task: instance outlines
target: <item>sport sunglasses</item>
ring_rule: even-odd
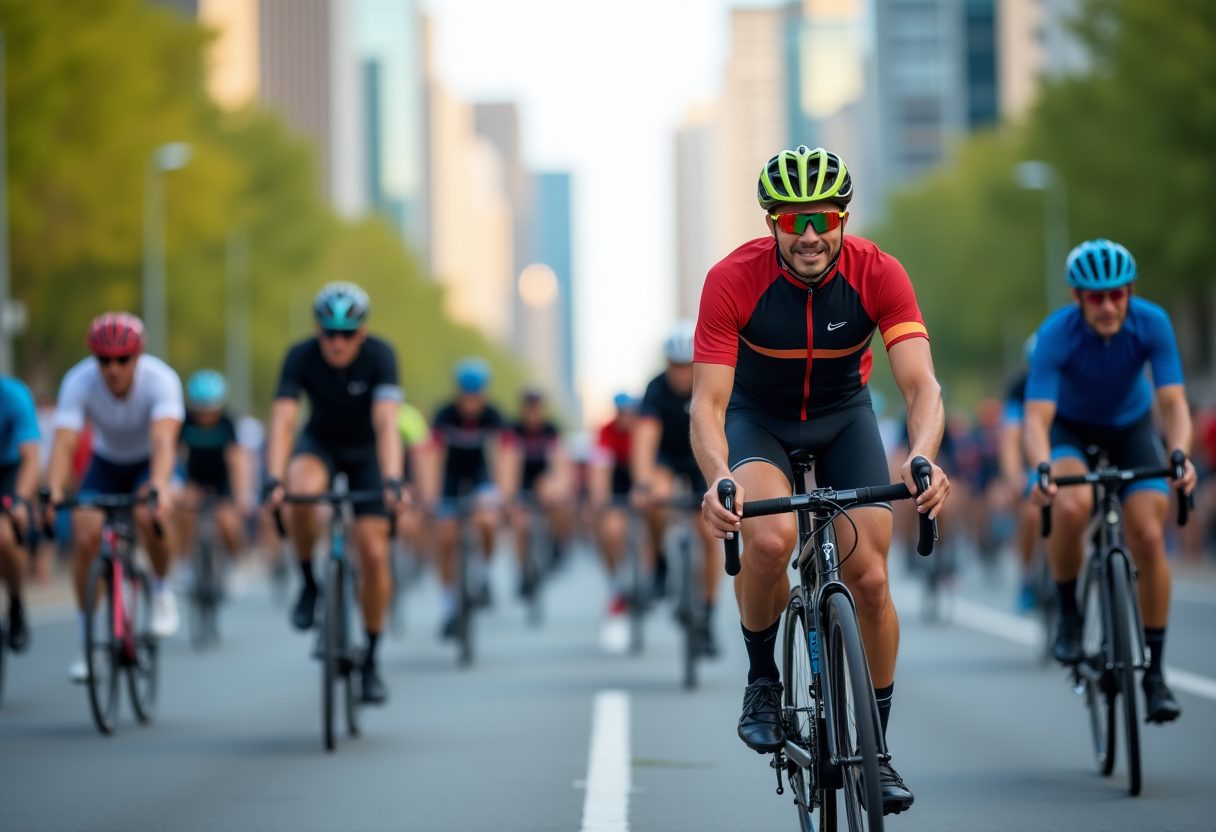
[[[1125,287],[1104,291],[1094,290],[1084,290],[1079,293],[1087,304],[1096,307],[1100,307],[1108,299],[1115,304],[1121,303],[1130,291]]]
[[[779,230],[785,233],[801,235],[805,232],[807,225],[811,226],[817,234],[823,234],[840,227],[848,215],[848,211],[824,211],[822,212],[790,213],[772,214],[770,215]]]
[[[358,334],[356,330],[334,329],[326,328],[322,330],[323,337],[327,339],[349,339],[353,338]]]
[[[133,356],[129,355],[123,355],[119,356],[97,356],[96,358],[100,365],[107,366],[113,362],[117,362],[120,366],[124,366],[129,363]]]

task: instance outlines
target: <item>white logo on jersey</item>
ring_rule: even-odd
[[[351,381],[348,386],[348,393],[353,396],[357,396],[367,391],[369,386],[367,381]]]
[[[848,322],[833,323],[829,323],[827,326],[827,330],[830,332],[844,326]]]

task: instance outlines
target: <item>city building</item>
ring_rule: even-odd
[[[719,123],[715,110],[708,105],[691,109],[676,137],[675,148],[676,171],[674,219],[677,231],[677,283],[676,314],[679,319],[696,319],[704,280],[710,268],[730,251],[718,230],[720,203],[717,198],[720,183],[716,173],[719,169],[718,133]]]
[[[1085,47],[1077,40],[1070,27],[1071,22],[1081,10],[1083,0],[998,0],[996,20],[998,51],[999,107],[1002,117],[1015,121],[1021,120],[1033,105],[1041,79],[1081,73],[1089,68],[1089,58]]]
[[[574,297],[571,175],[563,171],[533,174],[533,237],[531,249],[534,261],[520,273],[518,293],[524,305],[520,326],[521,333],[531,333],[534,328],[544,332],[543,343],[526,343],[522,356],[540,375],[541,383],[556,393],[564,409],[576,424],[581,420],[574,385]],[[547,284],[551,281],[544,275],[528,276],[537,263],[552,272],[552,284],[556,289],[549,304],[532,302],[547,295],[542,286],[527,284],[540,280]]]
[[[259,89],[259,27],[258,0],[197,0],[197,13],[200,23],[213,32],[214,38],[207,61],[206,87],[213,101],[228,110],[239,110],[256,103]]]

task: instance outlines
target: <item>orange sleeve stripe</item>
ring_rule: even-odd
[[[913,321],[894,325],[882,333],[884,344],[888,349],[896,340],[902,339],[907,336],[919,336],[928,338],[927,330],[923,324],[918,322]]]

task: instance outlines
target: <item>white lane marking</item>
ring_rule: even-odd
[[[582,826],[582,832],[627,832],[630,783],[630,702],[628,693],[617,690],[597,692],[594,703],[591,739]]]
[[[965,627],[1028,647],[1037,647],[1043,643],[1044,634],[1041,623],[956,597],[954,601],[954,620]],[[1167,681],[1175,689],[1216,702],[1216,680],[1202,675],[1167,665],[1166,670]]]
[[[600,647],[605,653],[619,655],[627,652],[630,644],[630,623],[628,617],[623,615],[614,615],[606,618],[601,628],[600,637]]]

